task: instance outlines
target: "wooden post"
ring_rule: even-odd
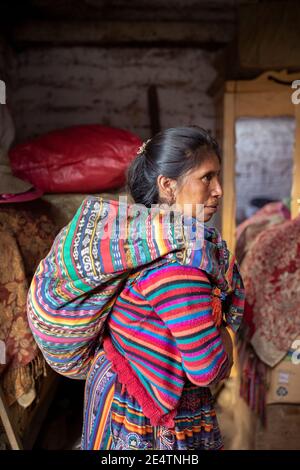
[[[223,157],[222,168],[223,178],[222,176],[223,188],[222,215],[222,237],[225,239],[230,251],[234,251],[235,245],[235,227],[236,209],[235,178],[235,100],[235,94],[225,91],[224,102],[223,133]]]
[[[293,178],[293,182],[291,198],[291,211],[292,219],[300,215],[300,103],[295,106],[296,130],[294,152],[294,159]]]
[[[0,417],[10,445],[12,450],[21,450],[22,446],[18,436],[13,427],[12,420],[10,416],[8,407],[6,406],[5,399],[2,389],[0,384]]]

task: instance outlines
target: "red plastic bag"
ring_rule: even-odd
[[[62,193],[67,192],[94,193],[121,187],[125,184],[125,172],[131,160],[135,158],[137,152],[142,143],[139,137],[125,130],[97,125],[84,125],[54,131],[13,147],[9,153],[12,168],[15,175],[30,182],[36,187],[46,192]]]

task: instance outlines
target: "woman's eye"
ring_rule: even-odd
[[[210,182],[212,178],[211,175],[204,175],[206,176],[202,177],[202,181],[205,183],[209,183]]]

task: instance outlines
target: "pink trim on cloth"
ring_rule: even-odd
[[[41,190],[36,188],[32,188],[27,191],[21,193],[13,194],[0,194],[0,204],[14,203],[21,202],[25,202],[34,200],[39,198],[45,193]]]
[[[148,393],[132,369],[127,361],[117,350],[114,346],[110,338],[106,337],[103,342],[104,349],[108,359],[112,362],[113,370],[118,374],[118,379],[127,390],[129,394],[137,400],[141,407],[145,416],[150,419],[150,422],[152,426],[162,425],[168,428],[173,428],[175,425],[174,420],[177,410],[175,409],[164,415],[161,410]]]

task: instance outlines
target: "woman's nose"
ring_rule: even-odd
[[[213,187],[212,191],[212,195],[215,197],[217,197],[221,198],[223,194],[223,190],[221,184],[219,180],[216,180]]]

